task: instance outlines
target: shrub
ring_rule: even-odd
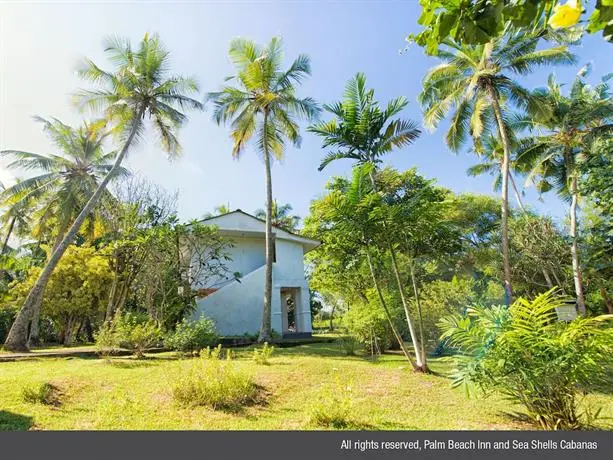
[[[6,306],[0,306],[0,342],[4,343],[4,342],[13,323],[16,315],[16,309],[12,307]]]
[[[448,338],[451,344],[464,353],[456,358],[457,368],[455,372],[453,386],[464,386],[469,392],[476,386],[486,393],[495,389],[500,391],[513,401],[524,407],[525,413],[521,415],[544,429],[577,429],[589,426],[594,416],[586,412],[580,413],[578,402],[580,392],[586,394],[598,385],[606,382],[606,370],[612,359],[611,328],[604,323],[613,317],[609,315],[589,318],[578,318],[567,323],[558,321],[555,309],[564,303],[564,299],[556,295],[553,289],[530,301],[520,298],[508,309],[504,307],[483,308],[475,307],[468,309],[466,314],[447,317],[441,320],[441,327],[444,331],[443,338]]]
[[[95,346],[98,353],[102,356],[107,357],[110,355],[120,347],[118,335],[116,334],[111,322],[105,322],[98,331],[95,335]]]
[[[355,338],[365,352],[375,354],[381,353],[388,349],[395,342],[386,317],[381,308],[373,308],[369,305],[355,304],[344,316],[344,323],[346,326],[349,334]]]
[[[45,382],[31,387],[26,387],[22,388],[22,398],[24,402],[35,404],[51,405],[55,405],[59,403],[57,395],[58,389],[50,383]]]
[[[310,419],[310,423],[316,426],[326,428],[342,429],[347,428],[353,425],[352,412],[352,401],[350,397],[351,391],[350,387],[341,385],[338,380],[335,388],[324,387],[314,399],[309,409]]]
[[[178,351],[186,353],[198,351],[217,342],[218,338],[215,329],[214,323],[210,318],[202,317],[195,321],[190,321],[186,319],[176,325],[175,331],[169,334],[164,341],[166,347]]]
[[[99,332],[97,336],[97,344],[98,348],[107,351],[118,346],[133,351],[138,358],[144,357],[144,352],[149,349],[158,346],[162,343],[162,331],[158,324],[154,321],[149,319],[147,315],[130,312],[125,313],[117,312],[113,320],[111,325],[105,325]]]
[[[343,353],[348,356],[356,356],[357,352],[361,347],[360,343],[355,337],[351,336],[344,336],[339,339],[338,343]]]
[[[237,411],[245,406],[256,402],[259,390],[252,377],[235,367],[235,363],[231,360],[211,359],[202,357],[194,360],[174,384],[172,390],[174,399],[180,404],[186,406],[206,406],[216,410]]]
[[[269,364],[269,360],[272,355],[274,351],[274,346],[270,346],[266,341],[261,349],[254,348],[253,353],[253,357],[254,361],[258,364],[267,365]]]

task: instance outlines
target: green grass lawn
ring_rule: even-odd
[[[447,430],[466,430],[527,429],[532,428],[503,415],[516,409],[499,397],[484,399],[468,399],[463,391],[451,389],[449,380],[443,376],[413,374],[400,355],[386,355],[374,363],[366,358],[344,356],[335,343],[305,345],[277,350],[268,365],[257,365],[251,358],[251,349],[236,349],[236,365],[251,373],[266,395],[264,402],[237,413],[218,411],[202,407],[186,408],[178,406],[173,400],[171,386],[189,359],[178,359],[171,353],[153,354],[147,359],[113,358],[110,362],[102,359],[66,358],[46,358],[0,363],[0,430],[105,430],[170,429],[204,430],[317,429],[310,421],[310,405],[319,398],[325,388],[339,393],[347,391],[351,399],[353,427],[368,429]],[[22,390],[46,382],[54,385],[59,391],[57,404],[53,405],[24,402]],[[588,404],[603,406],[603,416],[613,417],[613,395],[598,394],[589,397]],[[449,361],[432,360],[433,371],[443,374],[449,371]]]

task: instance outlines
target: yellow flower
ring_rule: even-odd
[[[549,18],[549,24],[553,29],[562,28],[568,28],[577,24],[581,16],[582,8],[580,0],[568,0],[567,4],[555,6],[553,15]]]

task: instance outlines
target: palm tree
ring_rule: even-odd
[[[42,174],[19,181],[0,195],[13,204],[11,208],[21,213],[31,211],[31,220],[36,223],[31,233],[41,236],[48,233],[55,233],[53,248],[57,247],[69,226],[73,223],[100,182],[112,170],[112,161],[117,154],[116,151],[105,153],[103,149],[103,143],[109,134],[101,130],[102,122],[84,123],[77,129],[71,127],[56,119],[46,120],[37,116],[35,119],[44,124],[44,130],[58,149],[58,153],[50,154],[42,154],[13,150],[0,151],[0,156],[7,156],[14,159],[7,167],[38,171]],[[38,343],[38,327],[42,297],[39,297],[33,307],[32,320],[29,337],[30,344]],[[98,219],[99,207],[95,207],[86,217],[86,232],[91,236],[94,231],[94,224]],[[114,200],[111,194],[105,190],[101,197],[101,201],[108,205]],[[119,167],[110,179],[126,175],[128,171]]]
[[[296,215],[291,215],[293,208],[290,204],[284,204],[279,206],[276,200],[273,200],[272,211],[272,225],[283,229],[293,233],[297,231],[297,226],[299,225],[301,218]],[[263,209],[257,209],[254,214],[259,219],[265,220],[266,216],[266,211]]]
[[[295,146],[300,147],[301,139],[296,118],[312,120],[318,116],[320,109],[312,98],[297,98],[295,88],[311,73],[310,58],[302,54],[285,70],[281,69],[283,56],[281,38],[273,38],[267,46],[262,47],[249,40],[239,38],[231,41],[229,55],[238,73],[226,80],[235,80],[236,86],[224,86],[221,91],[209,94],[207,100],[214,104],[214,119],[218,124],[230,122],[233,143],[232,155],[236,158],[240,157],[248,141],[257,133],[257,150],[262,154],[265,167],[266,199],[266,230],[265,234],[266,256],[264,304],[262,324],[259,340],[266,341],[271,339],[271,308],[273,251],[272,214],[273,199],[272,193],[271,164],[273,159],[282,160],[287,140]]]
[[[533,168],[528,180],[535,179],[539,193],[555,189],[561,198],[570,202],[570,224],[571,252],[577,307],[583,316],[586,312],[577,237],[577,214],[579,199],[580,164],[588,158],[596,141],[613,134],[613,102],[606,80],[592,88],[581,77],[586,73],[582,70],[574,82],[568,96],[563,95],[561,85],[556,82],[553,74],[549,78],[548,87],[534,91],[552,109],[550,115],[546,117],[533,116],[524,120],[525,124],[539,135],[524,139],[519,157],[520,161]]]
[[[501,219],[504,280],[507,305],[512,302],[511,268],[509,258],[508,215],[508,184],[511,156],[511,145],[509,133],[505,126],[505,113],[511,104],[531,113],[537,113],[543,109],[531,94],[509,75],[528,75],[535,67],[574,63],[575,59],[565,46],[536,49],[541,37],[527,34],[523,31],[506,33],[483,45],[466,46],[449,39],[444,40],[437,54],[444,62],[430,70],[424,78],[422,91],[418,99],[424,109],[424,124],[433,129],[452,111],[450,127],[446,135],[446,143],[452,151],[457,153],[471,135],[477,147],[484,134],[496,129],[503,148],[501,167],[501,190],[502,200]]]
[[[60,242],[66,231],[82,210],[89,197],[93,194],[101,180],[110,172],[116,151],[106,153],[103,149],[103,143],[109,134],[100,129],[100,123],[83,123],[77,130],[56,119],[46,120],[36,116],[36,120],[44,124],[44,129],[59,152],[51,154],[40,154],[15,150],[3,150],[0,155],[13,158],[8,167],[42,172],[42,173],[20,181],[0,194],[0,198],[10,201],[16,209],[35,206],[36,210],[33,216],[37,227],[33,230],[40,234],[47,233],[50,227],[54,227],[55,237],[54,248]],[[88,216],[89,223],[88,228],[91,232],[97,209],[92,209]],[[111,179],[126,175],[127,171],[123,168],[118,168]],[[101,198],[107,203],[111,202],[113,196],[106,190]]]
[[[503,146],[499,138],[493,134],[488,134],[482,142],[482,146],[479,150],[475,149],[475,153],[479,156],[481,162],[467,169],[467,175],[474,177],[484,174],[494,175],[493,190],[497,192],[501,192],[502,182],[502,163],[504,155]],[[522,201],[522,193],[520,193],[514,178],[514,172],[524,176],[527,171],[521,171],[518,163],[511,158],[509,169],[509,180],[518,205],[521,210],[526,211]],[[512,152],[516,152],[518,144],[513,132],[508,130]]]
[[[198,92],[198,85],[193,79],[168,74],[169,64],[169,53],[160,42],[159,37],[146,34],[135,50],[127,39],[110,38],[105,49],[115,68],[112,72],[103,70],[90,60],[86,60],[79,73],[82,77],[96,85],[96,89],[79,91],[75,96],[76,103],[82,108],[89,108],[96,111],[102,110],[111,131],[119,137],[123,144],[113,166],[101,182],[53,252],[34,286],[28,295],[13,324],[5,342],[5,348],[12,350],[27,350],[27,326],[33,307],[42,296],[50,277],[62,256],[77,234],[84,221],[101,197],[107,185],[119,169],[130,148],[143,136],[145,125],[144,121],[147,116],[153,128],[157,132],[163,149],[172,157],[179,155],[182,150],[175,133],[188,120],[182,109],[202,109],[202,104],[189,96]]]
[[[3,211],[0,215],[0,223],[6,231],[0,251],[0,256],[6,253],[9,249],[8,243],[12,235],[25,236],[30,228],[30,212],[29,205],[25,203],[16,204],[14,200],[6,200],[3,207]],[[6,189],[2,183],[0,183],[0,197]]]
[[[367,170],[373,191],[378,192],[378,187],[375,178],[377,166],[382,162],[382,157],[394,149],[410,145],[421,133],[415,122],[408,120],[392,119],[406,107],[408,101],[402,97],[391,100],[384,109],[379,108],[379,104],[374,98],[374,89],[366,89],[366,79],[364,74],[359,73],[347,83],[343,100],[334,104],[323,107],[337,118],[327,122],[320,122],[310,126],[308,130],[322,137],[324,148],[332,147],[332,151],[326,154],[319,167],[320,171],[333,161],[341,159],[352,159],[356,166],[371,165]],[[410,316],[403,283],[401,279],[394,248],[391,240],[387,239],[387,245],[391,256],[392,264],[416,356],[415,370],[427,372],[426,358],[421,352],[413,324]],[[389,234],[384,223],[384,234]],[[366,255],[370,257],[368,250]]]

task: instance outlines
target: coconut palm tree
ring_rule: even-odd
[[[3,204],[0,216],[0,225],[7,230],[3,240],[2,247],[0,250],[0,256],[9,250],[8,244],[11,236],[15,235],[22,236],[26,235],[30,228],[30,213],[29,206],[25,203],[16,204],[14,200],[6,200]],[[6,189],[2,183],[0,183],[0,197]]]
[[[298,215],[291,215],[293,207],[289,204],[278,205],[277,201],[273,199],[272,212],[272,225],[281,228],[290,232],[296,232],[301,219]],[[266,211],[263,209],[257,209],[254,214],[259,219],[265,220],[266,216]]]
[[[45,131],[59,152],[51,154],[39,154],[15,150],[7,150],[0,152],[0,156],[6,156],[14,160],[7,167],[42,173],[19,181],[0,195],[11,203],[16,212],[29,212],[32,222],[32,234],[42,239],[46,235],[54,235],[53,249],[57,247],[69,227],[75,220],[104,177],[111,171],[116,151],[106,153],[103,149],[103,143],[108,136],[108,132],[102,131],[102,122],[84,123],[78,128],[73,128],[56,119],[47,120],[36,116],[37,121],[43,123]],[[38,322],[42,300],[41,296],[33,306],[32,321],[29,338],[31,345],[38,342]],[[96,206],[86,217],[85,229],[89,237],[93,235],[95,222],[99,220],[100,206]],[[107,206],[115,200],[106,189],[99,200]],[[125,168],[117,168],[111,179],[127,175]]]
[[[503,268],[507,305],[512,302],[511,268],[509,258],[508,215],[508,187],[511,156],[511,145],[508,131],[505,126],[506,113],[512,105],[532,113],[538,113],[542,108],[531,94],[516,81],[512,79],[511,75],[526,75],[538,66],[546,66],[574,63],[575,59],[565,46],[537,49],[541,36],[528,34],[524,31],[510,31],[482,45],[466,46],[449,39],[444,40],[437,55],[445,62],[429,70],[423,81],[423,89],[418,99],[424,110],[424,124],[433,130],[449,113],[453,112],[446,136],[446,143],[452,151],[458,152],[471,135],[477,147],[483,135],[496,128],[503,148],[501,167],[501,184],[502,206],[501,213]]]
[[[256,148],[263,158],[265,169],[266,199],[266,228],[265,235],[266,257],[264,303],[262,325],[259,337],[260,341],[271,340],[271,308],[273,251],[272,214],[273,199],[272,190],[271,165],[273,159],[282,160],[287,140],[299,148],[301,140],[297,118],[312,120],[318,116],[320,109],[314,100],[308,97],[301,99],[296,96],[296,87],[311,73],[310,58],[301,54],[286,70],[282,70],[282,40],[274,37],[267,46],[262,47],[249,40],[239,38],[231,41],[229,55],[236,68],[237,74],[226,81],[235,81],[235,86],[226,85],[218,92],[210,93],[206,99],[214,104],[213,118],[218,124],[230,123],[233,142],[232,155],[238,159],[243,152],[248,142],[257,135]]]
[[[117,135],[123,144],[113,166],[102,180],[61,241],[54,250],[19,312],[5,342],[5,348],[12,350],[27,350],[27,325],[34,306],[42,296],[50,277],[65,251],[74,239],[86,218],[99,201],[108,184],[120,167],[129,150],[144,134],[146,118],[150,120],[152,127],[158,136],[162,147],[171,158],[180,154],[181,147],[177,138],[177,130],[188,120],[183,109],[202,109],[202,104],[190,96],[198,93],[198,85],[193,79],[169,74],[169,54],[156,35],[145,34],[135,50],[128,39],[108,38],[105,50],[115,68],[111,71],[104,70],[90,60],[86,60],[79,72],[80,76],[94,84],[97,88],[78,92],[75,96],[75,101],[79,107],[103,112],[110,131]]]
[[[392,99],[383,110],[374,98],[374,89],[366,89],[366,79],[364,74],[359,73],[347,83],[343,100],[334,104],[324,106],[325,110],[336,116],[330,121],[317,123],[309,127],[308,130],[322,137],[324,148],[333,148],[323,159],[319,167],[320,171],[333,161],[344,159],[352,159],[357,167],[366,166],[373,191],[377,192],[376,169],[382,162],[382,157],[394,149],[410,145],[421,133],[414,121],[395,118],[409,103],[404,97]],[[401,279],[393,243],[388,239],[387,244],[391,257],[394,272],[416,356],[416,362],[412,363],[415,370],[427,372],[426,358],[420,347],[410,314],[403,283]],[[389,234],[384,223],[384,234]]]
[[[586,311],[583,289],[581,265],[579,257],[577,229],[577,214],[580,196],[579,187],[581,163],[589,158],[593,146],[597,145],[597,141],[606,137],[610,138],[613,131],[613,100],[606,80],[592,88],[581,78],[585,73],[583,68],[573,83],[568,96],[563,95],[561,85],[557,83],[553,74],[549,78],[548,87],[534,91],[551,109],[550,115],[545,117],[537,116],[528,117],[523,121],[535,135],[524,139],[520,148],[519,160],[533,169],[527,180],[535,180],[539,193],[555,190],[562,199],[569,201],[571,252],[577,306],[580,313],[585,315]]]
[[[57,153],[47,154],[40,154],[15,150],[0,151],[0,155],[14,159],[7,167],[40,172],[40,174],[22,180],[0,193],[0,198],[12,203],[14,209],[31,209],[33,220],[36,224],[34,230],[37,234],[55,233],[54,248],[60,242],[66,231],[79,214],[101,181],[111,170],[117,151],[107,152],[103,151],[103,143],[109,134],[101,129],[100,123],[84,123],[78,128],[73,128],[56,119],[47,120],[36,116],[37,121],[43,123],[44,129],[57,149]],[[91,234],[97,208],[93,208],[88,217],[88,229]],[[111,179],[126,175],[127,171],[123,168],[118,168]],[[106,190],[101,197],[104,202],[111,203],[112,195]]]

